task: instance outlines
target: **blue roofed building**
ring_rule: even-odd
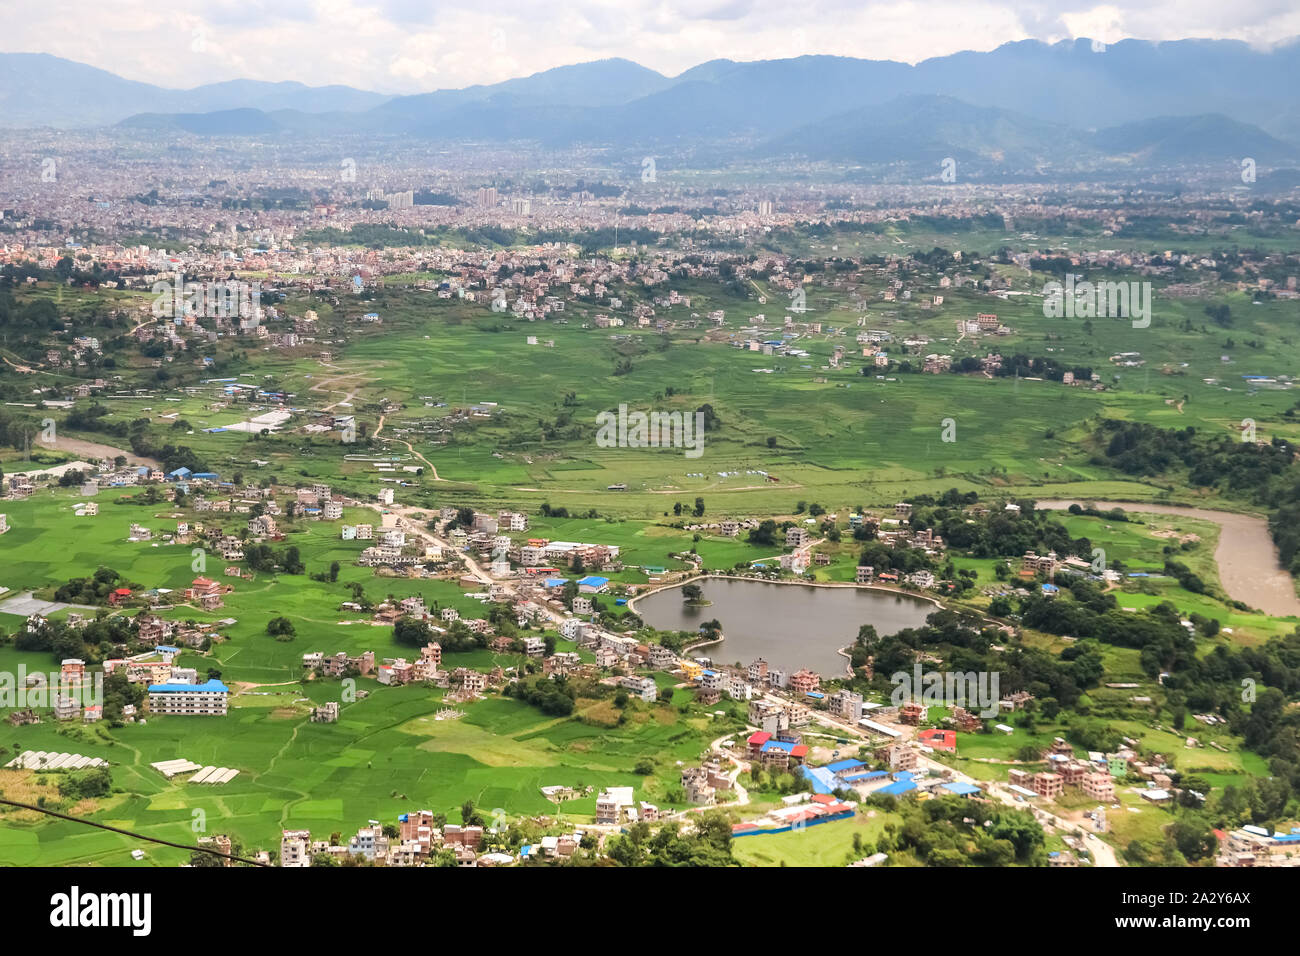
[[[227,711],[228,688],[219,680],[211,679],[201,684],[169,683],[154,684],[148,687],[148,706],[151,713],[157,714],[193,716],[225,716]]]
[[[803,776],[811,782],[813,792],[817,794],[832,794],[843,785],[836,776],[828,767],[811,768],[804,765],[801,770]]]

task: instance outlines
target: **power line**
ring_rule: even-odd
[[[37,806],[16,801],[0,798],[0,804],[30,810],[61,819],[117,833],[153,843],[180,849],[200,852],[226,859],[255,866],[267,867],[270,865],[256,860],[241,857],[204,847],[173,842],[127,830],[98,822],[61,813]]]

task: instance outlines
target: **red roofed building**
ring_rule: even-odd
[[[950,752],[956,752],[956,731],[945,729],[931,729],[922,731],[918,735],[918,742],[935,750]]]
[[[752,758],[757,758],[764,744],[772,738],[772,734],[767,732],[760,731],[754,733],[749,737],[747,742],[749,755]]]
[[[221,594],[221,585],[209,578],[201,576],[193,579],[190,590],[195,596],[199,596],[209,593]]]
[[[203,576],[195,578],[192,582],[191,587],[186,590],[186,599],[197,602],[203,609],[213,609],[222,605],[221,596],[227,588],[213,580]]]
[[[117,605],[130,598],[132,591],[128,588],[118,588],[109,594],[109,603],[113,605]]]

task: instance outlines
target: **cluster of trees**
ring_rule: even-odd
[[[562,717],[571,715],[575,707],[576,689],[571,681],[564,677],[553,679],[539,678],[507,684],[504,690],[505,695],[519,699],[537,708],[547,715]]]
[[[111,774],[107,765],[79,771],[73,771],[60,774],[58,786],[60,795],[66,799],[77,800],[107,796],[111,791]]]
[[[1088,538],[1072,538],[1066,528],[1047,511],[1036,511],[1032,498],[1016,501],[1018,513],[994,506],[983,516],[973,515],[963,509],[979,502],[979,496],[972,492],[964,493],[951,489],[940,497],[920,496],[913,499],[909,525],[916,530],[930,529],[942,536],[949,547],[968,552],[977,558],[1019,556],[1030,550],[1046,553],[1053,550],[1062,555],[1090,556],[1092,545]]]
[[[749,543],[766,547],[778,545],[777,535],[780,528],[774,519],[765,519],[755,528],[749,530],[746,537]]]
[[[127,586],[119,573],[109,567],[99,567],[91,577],[71,578],[55,590],[55,601],[78,604],[103,605],[108,603],[109,596],[117,587]]]
[[[43,427],[39,417],[23,413],[16,413],[0,408],[0,445],[24,451],[31,445],[35,445],[42,434]]]
[[[266,628],[266,633],[276,639],[285,641],[292,640],[296,633],[296,629],[292,621],[288,617],[279,616],[268,621]]]
[[[1098,584],[1086,578],[1061,576],[1058,580],[1059,598],[1046,598],[1040,594],[1033,594],[1020,602],[1021,623],[1028,627],[1054,634],[1096,639],[1115,645],[1139,649],[1142,667],[1152,678],[1162,671],[1173,671],[1189,665],[1196,655],[1195,639],[1180,623],[1183,614],[1170,602],[1164,601],[1149,609],[1133,612],[1121,611],[1114,595],[1104,592]]]
[[[273,572],[278,570],[288,574],[302,574],[306,571],[299,550],[295,545],[278,552],[265,543],[251,544],[245,548],[245,561],[253,571]]]
[[[1036,377],[1058,382],[1063,380],[1065,373],[1072,372],[1076,381],[1089,382],[1094,371],[1091,367],[1062,365],[1054,359],[1042,357],[1031,357],[1022,353],[1017,353],[1009,356],[1004,356],[1001,365],[991,372],[996,377],[1017,377],[1021,378]],[[975,360],[976,369],[959,369],[963,371],[978,370],[978,360]],[[958,363],[954,363],[953,371],[957,371]]]
[[[726,867],[739,865],[732,854],[731,822],[725,813],[714,811],[693,818],[693,829],[685,834],[676,823],[666,824],[655,831],[645,822],[633,823],[624,834],[610,838],[606,848],[609,859],[621,866]]]
[[[899,857],[910,857],[920,864],[935,867],[960,867],[973,866],[994,867],[1014,865],[1047,866],[1044,832],[1030,812],[990,803],[947,798],[919,802],[906,798],[899,800],[886,794],[867,797],[864,804],[892,811],[902,816],[901,823],[888,822],[874,846],[855,840],[854,854],[888,853],[895,864]]]
[[[935,653],[943,658],[945,671],[999,673],[999,694],[1027,690],[1034,695],[1053,717],[1060,707],[1073,707],[1087,688],[1096,686],[1103,674],[1101,649],[1097,641],[1079,640],[1057,656],[1043,649],[1017,645],[1006,645],[1004,650],[993,650],[1005,637],[971,613],[944,609],[931,613],[922,627],[905,629],[882,638],[872,625],[863,625],[849,653],[856,676],[852,683],[860,690],[891,694],[893,687],[890,676],[899,672],[910,674],[921,653]],[[868,681],[861,673],[869,658],[872,662],[873,677]]]

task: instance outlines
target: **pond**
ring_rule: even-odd
[[[930,601],[882,590],[848,587],[830,587],[715,578],[697,580],[711,606],[693,607],[684,604],[680,587],[668,588],[635,601],[635,610],[649,625],[662,630],[697,630],[702,623],[715,619],[721,624],[726,640],[696,649],[695,656],[709,656],[717,663],[748,663],[760,657],[788,675],[804,667],[827,677],[842,676],[848,661],[836,652],[854,641],[862,624],[873,624],[881,636],[924,624],[925,618],[937,608]]]

